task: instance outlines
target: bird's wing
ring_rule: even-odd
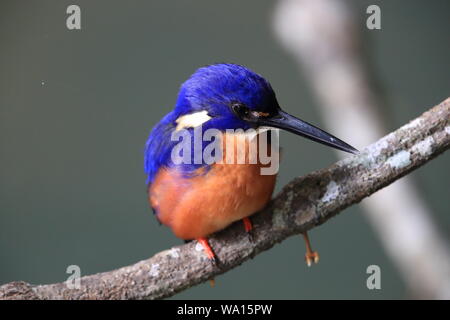
[[[147,184],[150,185],[153,181],[157,173],[161,167],[169,166],[171,151],[175,143],[171,138],[172,133],[175,129],[175,124],[172,113],[170,113],[165,117],[153,128],[147,141],[145,151],[144,170],[147,175]]]

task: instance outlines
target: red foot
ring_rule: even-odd
[[[250,218],[246,217],[244,219],[243,217],[243,221],[245,229],[246,232],[250,232],[253,228]]]
[[[307,233],[306,232],[302,234],[305,241],[306,246],[306,250],[305,259],[307,265],[309,268],[312,264],[313,263],[317,264],[319,261],[319,254],[315,251],[312,250],[309,238]]]
[[[208,242],[207,238],[198,238],[197,240],[203,247],[204,251],[207,256],[209,260],[215,260],[215,255],[211,247]]]

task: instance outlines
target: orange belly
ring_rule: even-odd
[[[262,209],[269,201],[273,192],[276,180],[276,175],[261,175],[261,164],[214,164],[208,172],[189,178],[182,176],[177,170],[160,169],[149,189],[149,201],[151,206],[156,209],[159,220],[165,225],[169,226],[177,237],[184,239],[194,239],[207,236],[228,226],[233,222],[249,216]]]

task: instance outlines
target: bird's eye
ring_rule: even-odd
[[[235,103],[231,105],[231,107],[233,111],[237,116],[241,118],[245,118],[249,116],[250,115],[250,111],[249,108],[244,105],[240,103]]]

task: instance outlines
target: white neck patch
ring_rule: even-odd
[[[179,117],[176,121],[177,125],[176,130],[177,131],[187,128],[193,128],[197,127],[210,120],[211,118],[206,110],[202,111],[186,115]]]

